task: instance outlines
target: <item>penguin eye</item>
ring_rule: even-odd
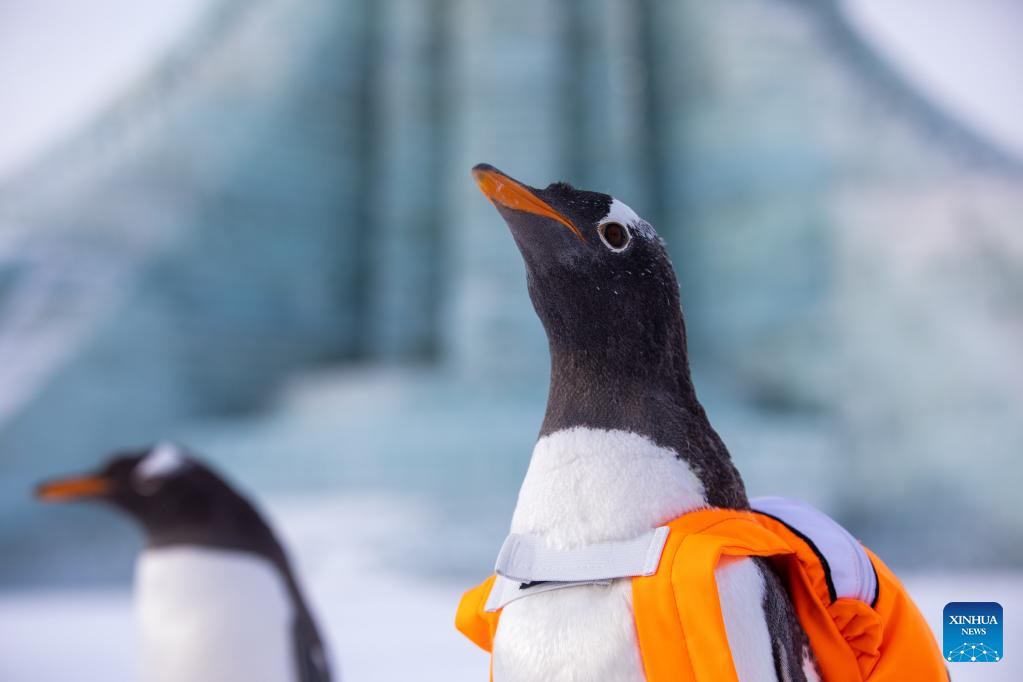
[[[615,222],[610,222],[602,224],[598,228],[598,232],[604,244],[613,251],[618,252],[624,250],[631,240],[631,235],[628,229],[619,223]]]

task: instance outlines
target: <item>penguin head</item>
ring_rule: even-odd
[[[146,450],[117,453],[95,472],[47,481],[37,486],[36,495],[39,500],[50,502],[85,500],[107,503],[135,518],[150,534],[175,535],[192,532],[206,533],[207,528],[241,518],[246,519],[252,515],[247,502],[230,488],[216,473],[175,444],[162,443]]]
[[[490,165],[481,164],[472,169],[476,182],[506,221],[525,263],[529,295],[548,336],[551,355],[550,391],[540,437],[579,426],[636,433],[673,450],[697,472],[705,489],[708,504],[742,509],[748,506],[744,486],[721,439],[710,424],[696,396],[689,369],[685,331],[676,276],[662,240],[651,225],[620,200],[606,194],[582,190],[561,182],[539,189],[520,183]]]
[[[628,374],[665,371],[665,363],[684,359],[684,332],[675,274],[662,241],[652,226],[624,203],[607,194],[582,190],[560,182],[539,189],[520,183],[488,164],[479,164],[472,171],[479,186],[505,220],[525,262],[529,294],[554,350],[571,351],[577,359],[602,362],[610,372]]]

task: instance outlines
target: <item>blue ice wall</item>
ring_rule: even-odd
[[[1023,433],[1021,165],[927,101],[849,29],[835,4],[792,0],[492,2],[465,0],[261,0],[219,3],[200,28],[103,114],[0,189],[0,508],[0,544],[25,548],[27,566],[46,554],[35,530],[68,523],[40,513],[26,498],[31,481],[52,472],[89,466],[110,449],[177,434],[200,444],[244,477],[284,488],[389,486],[444,500],[456,522],[471,514],[458,496],[494,488],[497,525],[511,502],[542,412],[547,363],[545,339],[528,301],[520,259],[502,223],[468,178],[471,165],[485,160],[536,186],[560,179],[617,195],[654,223],[669,245],[679,274],[698,386],[753,492],[798,494],[822,504],[898,561],[1022,562],[1011,498]],[[969,532],[977,553],[944,553],[946,533],[975,526],[979,514],[987,530]],[[8,563],[0,579],[26,571]]]

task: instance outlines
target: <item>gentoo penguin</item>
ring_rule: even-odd
[[[324,646],[283,548],[257,509],[210,468],[176,446],[164,443],[145,451],[118,453],[97,472],[43,483],[37,489],[38,498],[46,501],[93,500],[108,503],[137,521],[145,532],[146,544],[136,564],[135,601],[141,646],[140,671],[144,682],[327,682],[331,679]]]
[[[548,337],[551,360],[550,388],[546,412],[511,522],[511,533],[538,536],[554,551],[633,539],[691,510],[708,507],[749,509],[744,484],[697,398],[691,378],[677,280],[663,243],[653,228],[620,200],[558,182],[540,190],[523,184],[483,163],[472,170],[477,183],[503,217],[524,260],[529,294]],[[590,585],[541,592],[505,604],[493,643],[493,676],[499,682],[573,681],[638,682],[645,679],[632,616],[632,594],[628,578],[608,585]],[[715,573],[729,643],[738,677],[744,682],[816,680],[816,666],[805,635],[778,576],[766,561],[742,558],[722,561]]]

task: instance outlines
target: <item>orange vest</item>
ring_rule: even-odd
[[[948,679],[944,661],[931,630],[900,582],[881,560],[866,550],[878,580],[874,604],[854,598],[833,598],[827,566],[808,538],[779,520],[761,513],[720,509],[707,509],[687,513],[667,524],[669,533],[655,574],[632,578],[634,615],[639,646],[647,682],[737,682],[715,582],[715,567],[723,556],[772,557],[787,580],[792,601],[816,657],[823,679],[829,682],[928,682]],[[490,653],[501,612],[484,609],[494,580],[493,576],[463,596],[456,615],[456,627],[473,642]]]

